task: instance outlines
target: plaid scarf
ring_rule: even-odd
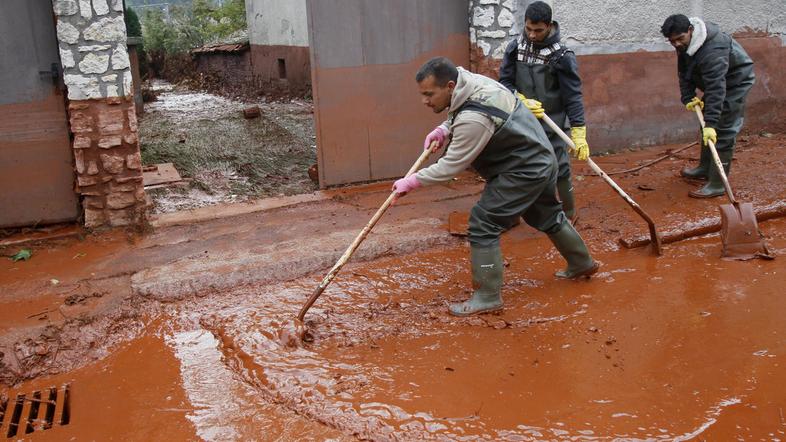
[[[536,48],[534,43],[527,40],[522,37],[519,41],[517,59],[520,62],[524,62],[528,64],[548,64],[552,55],[564,52],[564,48],[561,46],[560,42],[556,42],[550,45],[544,46],[540,48]]]

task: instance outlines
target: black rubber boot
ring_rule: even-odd
[[[725,189],[720,175],[713,161],[708,174],[708,182],[704,186],[697,190],[689,192],[689,196],[695,198],[709,198],[721,196],[725,194]],[[733,155],[733,151],[726,151],[722,152],[718,152],[719,157],[723,165],[727,178],[728,176]]]
[[[468,301],[449,305],[449,310],[452,315],[459,316],[468,316],[500,310],[503,308],[503,302],[500,294],[503,281],[503,261],[499,245],[483,248],[475,246],[471,246],[471,258],[472,274],[474,293]]]
[[[573,186],[570,177],[566,178],[562,178],[557,180],[557,189],[559,197],[562,202],[564,213],[571,222],[575,224],[576,218],[575,201],[573,191]]]
[[[700,158],[698,166],[694,168],[683,168],[680,175],[685,178],[697,180],[707,180],[712,161],[712,157],[708,147],[702,146],[700,154]]]
[[[589,276],[593,274],[598,270],[599,264],[592,259],[584,242],[578,233],[570,223],[564,222],[561,229],[556,233],[548,235],[552,242],[568,264],[567,269],[556,272],[555,276],[559,278],[575,279],[584,276]]]

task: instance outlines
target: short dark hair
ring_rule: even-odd
[[[416,75],[416,80],[419,84],[421,82],[430,76],[434,76],[436,84],[441,87],[446,86],[449,81],[457,81],[458,77],[458,71],[454,63],[449,59],[445,57],[436,57],[429,60],[421,66]]]
[[[529,5],[526,9],[525,14],[525,20],[528,20],[533,23],[540,23],[551,24],[552,20],[552,10],[550,6],[546,3],[542,1],[535,1]]]
[[[692,25],[689,18],[682,14],[675,14],[666,18],[666,19],[661,27],[661,32],[663,36],[667,38],[687,32]]]

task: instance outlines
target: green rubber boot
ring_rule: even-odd
[[[562,179],[558,179],[557,184],[557,189],[559,197],[562,202],[564,212],[570,221],[575,224],[576,219],[575,202],[573,191],[573,187],[570,177]]]
[[[712,157],[708,147],[702,146],[700,153],[700,158],[698,166],[694,168],[683,168],[680,175],[688,179],[703,180],[707,180],[712,160]]]
[[[503,302],[500,294],[503,281],[503,261],[499,245],[484,248],[471,246],[471,256],[472,274],[474,293],[468,301],[451,304],[448,309],[453,316],[468,316],[500,310],[503,308]]]
[[[704,186],[697,190],[689,192],[689,196],[695,198],[710,198],[724,195],[725,193],[723,182],[715,164],[712,164],[708,174],[708,182]],[[727,179],[728,176],[733,155],[733,151],[725,151],[721,152],[718,152],[719,157],[726,173]]]
[[[575,279],[584,276],[589,276],[598,271],[599,264],[593,260],[583,240],[573,226],[569,222],[564,222],[561,229],[556,233],[548,235],[552,242],[568,264],[567,269],[555,272],[555,276],[559,278]]]

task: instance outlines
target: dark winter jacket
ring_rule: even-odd
[[[753,62],[743,48],[730,36],[720,31],[719,26],[710,22],[705,22],[707,33],[706,40],[693,56],[689,56],[686,52],[678,52],[678,72],[682,104],[687,104],[696,94],[696,88],[703,90],[704,112],[704,118],[707,125],[714,128],[719,121],[727,91],[737,88],[750,88],[753,84],[755,77],[753,69]]]
[[[578,73],[578,66],[575,53],[562,45],[562,49],[550,54],[546,63],[548,67],[547,74],[553,76],[555,81],[551,82],[558,87],[561,100],[561,107],[560,111],[565,110],[572,126],[585,126],[584,109],[582,99],[581,80]],[[516,80],[519,46],[521,43],[529,41],[524,33],[510,42],[505,51],[500,70],[500,77],[499,82],[512,91],[518,90]],[[560,33],[559,24],[554,20],[553,24],[554,30],[543,42],[535,44],[536,49],[560,43]],[[544,97],[532,96],[526,97],[543,101]],[[552,110],[544,103],[545,111],[550,114]]]

